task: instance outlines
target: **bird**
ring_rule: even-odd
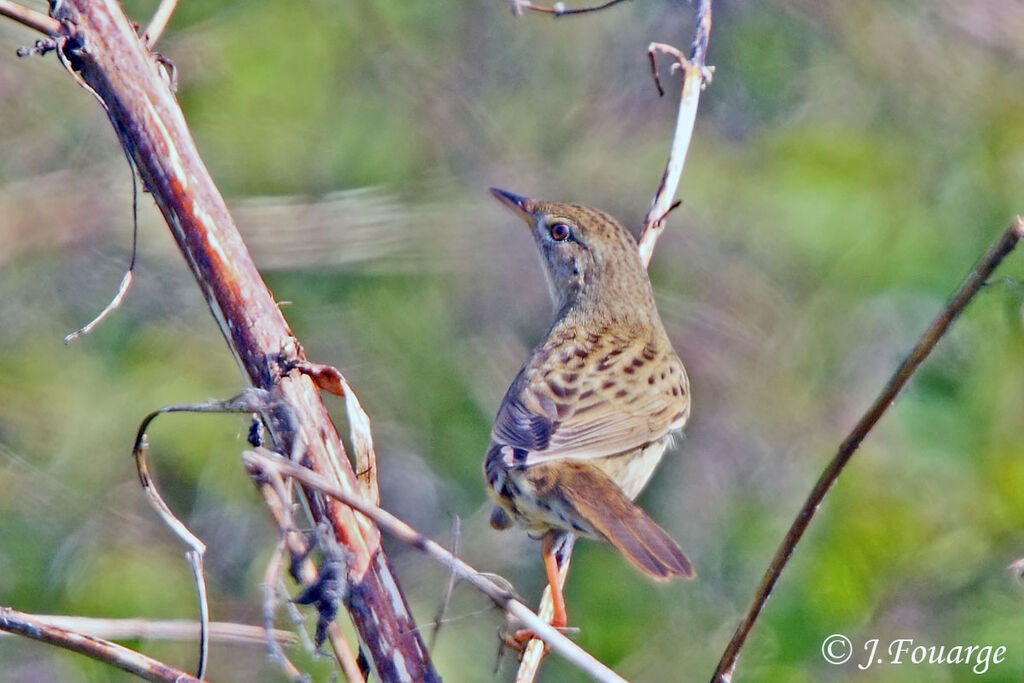
[[[637,569],[658,580],[695,577],[694,567],[674,539],[633,502],[651,477],[674,436],[685,426],[690,414],[690,387],[685,368],[674,350],[656,308],[651,284],[632,234],[609,214],[583,206],[530,199],[492,187],[491,193],[527,223],[538,248],[555,310],[555,319],[511,383],[497,412],[483,469],[495,505],[489,521],[496,530],[518,526],[543,539],[542,554],[553,601],[552,626],[565,628],[568,622],[555,554],[568,533],[610,543]]]

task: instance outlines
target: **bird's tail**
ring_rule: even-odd
[[[637,568],[655,579],[666,580],[676,577],[691,579],[696,576],[693,566],[676,542],[642,510],[630,500],[606,474],[591,464],[561,461],[540,478],[550,481],[551,475],[559,481],[550,490],[559,493],[565,503],[581,517],[583,522],[615,547]]]

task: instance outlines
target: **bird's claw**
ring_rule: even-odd
[[[517,652],[521,655],[525,653],[527,647],[532,640],[540,640],[533,631],[527,628],[520,628],[511,633],[507,633],[502,636],[502,640],[507,647]],[[579,627],[557,626],[552,624],[552,627],[564,635],[573,635],[579,633]],[[545,643],[545,655],[550,651],[550,647]]]

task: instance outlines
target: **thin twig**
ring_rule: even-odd
[[[155,45],[164,31],[177,4],[177,0],[161,0],[161,1],[149,24],[142,35],[142,39],[143,43],[147,49],[152,50]]]
[[[444,623],[444,618],[456,585],[457,577],[454,572],[449,572],[449,578],[433,621],[434,628],[428,644],[428,649],[432,652],[434,652],[438,637]],[[461,519],[456,515],[453,522],[452,537],[452,548],[451,552],[453,556],[458,557],[460,553],[461,527]]]
[[[985,283],[988,277],[1024,236],[1024,221],[1018,216],[1006,230],[990,247],[946,305],[922,335],[915,346],[893,374],[877,398],[840,445],[837,452],[823,472],[794,520],[764,575],[753,600],[745,616],[723,654],[712,680],[723,683],[731,682],[739,652],[794,550],[826,494],[864,439],[891,405],[899,393],[950,326]]]
[[[539,6],[535,5],[529,0],[512,0],[512,5],[513,13],[520,16],[525,11],[530,11],[548,14],[558,17],[590,13],[601,11],[624,1],[625,0],[608,0],[598,5],[575,8],[567,8],[563,2],[557,2],[550,7]]]
[[[318,491],[358,511],[397,539],[428,555],[450,571],[485,595],[538,636],[554,651],[596,680],[620,683],[624,680],[534,613],[511,593],[452,554],[439,544],[428,539],[399,519],[361,497],[341,489],[321,475],[288,461],[276,454],[251,450],[243,452],[243,460],[250,469],[258,471],[276,470],[283,476],[294,478],[307,487]]]
[[[159,412],[149,415],[139,430],[133,451],[141,484],[148,499],[163,521],[189,548],[186,553],[196,585],[200,616],[200,650],[196,677],[200,679],[204,677],[208,653],[209,625],[209,610],[203,564],[203,557],[206,547],[200,539],[191,533],[187,526],[177,518],[163,499],[150,477],[146,461],[147,441],[144,429]]]
[[[697,0],[695,33],[689,58],[684,58],[680,51],[670,46],[654,42],[647,48],[658,93],[664,93],[658,75],[655,57],[658,52],[670,54],[676,59],[672,71],[680,69],[685,73],[676,128],[662,180],[653,198],[644,222],[644,229],[638,244],[638,250],[645,267],[649,265],[657,240],[664,229],[666,216],[679,204],[674,200],[692,136],[700,93],[710,80],[711,69],[705,66],[706,57],[712,22],[712,0]],[[543,644],[532,638],[528,643],[516,677],[516,683],[530,683],[536,678],[544,652]],[[559,557],[559,582],[564,586],[573,547],[570,540]],[[552,606],[549,588],[545,589],[539,611],[550,616]]]
[[[61,34],[61,26],[60,22],[46,15],[8,0],[0,0],[0,16],[5,16],[27,27],[50,37],[55,37]]]
[[[114,296],[102,311],[88,323],[82,327],[67,335],[64,339],[64,344],[70,344],[80,337],[88,334],[112,312],[120,306],[126,296],[133,279],[133,271],[130,267],[125,273],[119,286]]]
[[[64,344],[70,344],[79,337],[89,334],[93,329],[113,311],[120,306],[126,296],[133,279],[133,275],[137,259],[139,219],[138,214],[138,187],[137,174],[133,159],[127,150],[123,150],[131,174],[132,186],[132,240],[130,261],[116,294],[103,310],[89,323],[68,335],[64,339]]]
[[[19,634],[43,642],[74,651],[123,670],[150,681],[169,683],[199,683],[200,679],[139,653],[112,642],[91,636],[87,636],[46,622],[44,619],[5,607],[0,607],[0,630]]]
[[[286,543],[283,537],[275,549],[265,570],[264,577],[263,628],[264,638],[269,654],[270,659],[278,664],[287,678],[292,681],[302,681],[304,677],[303,673],[291,662],[276,639],[269,635],[274,631],[274,627],[276,606],[281,602],[279,588],[283,560],[286,548]]]
[[[689,57],[684,59],[677,49],[658,43],[652,43],[648,49],[656,84],[659,92],[663,92],[656,68],[655,53],[660,52],[672,55],[676,60],[673,69],[682,68],[684,79],[676,127],[665,170],[644,221],[644,229],[639,242],[639,250],[643,264],[648,265],[651,259],[656,241],[664,229],[666,216],[671,210],[689,147],[696,118],[700,94],[710,80],[711,70],[705,63],[712,22],[712,0],[698,0],[696,11],[696,30]]]

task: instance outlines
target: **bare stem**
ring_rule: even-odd
[[[893,374],[877,398],[840,445],[837,452],[823,472],[800,510],[769,565],[747,612],[723,654],[712,680],[716,682],[726,683],[731,681],[738,655],[780,575],[826,494],[867,435],[887,410],[921,363],[925,360],[952,323],[977,293],[995,269],[1024,236],[1024,221],[1018,216],[1000,237],[994,242],[949,301],[922,335],[915,346]]]
[[[50,37],[57,37],[61,31],[61,23],[46,15],[8,0],[0,0],[0,16],[5,16],[31,29]]]
[[[176,7],[178,0],[161,0],[161,1],[149,24],[142,35],[142,40],[147,49],[152,50],[162,34],[168,23]]]
[[[42,618],[0,606],[0,630],[18,634],[79,653],[123,670],[149,681],[169,683],[199,683],[199,679],[151,658],[112,642],[66,629],[50,623]]]
[[[696,11],[696,30],[689,57],[684,59],[679,51],[663,44],[653,43],[648,48],[657,87],[661,91],[655,60],[656,53],[668,53],[676,59],[673,70],[680,69],[685,73],[675,131],[664,173],[645,218],[643,231],[639,243],[639,251],[644,264],[648,265],[653,254],[654,247],[665,226],[665,219],[672,208],[689,147],[696,118],[700,94],[710,79],[711,70],[705,65],[706,56],[712,23],[711,0],[698,0]]]
[[[115,640],[139,640],[194,641],[199,637],[201,626],[199,622],[191,620],[155,620],[136,618],[100,618],[76,616],[33,614],[32,618],[56,627],[80,633],[87,636]],[[268,635],[262,626],[231,622],[210,622],[209,629],[211,641],[239,646],[250,646],[261,647],[265,645]],[[269,635],[277,644],[290,647],[297,645],[298,639],[294,633],[274,628]],[[0,637],[5,637],[7,633],[0,631]]]

